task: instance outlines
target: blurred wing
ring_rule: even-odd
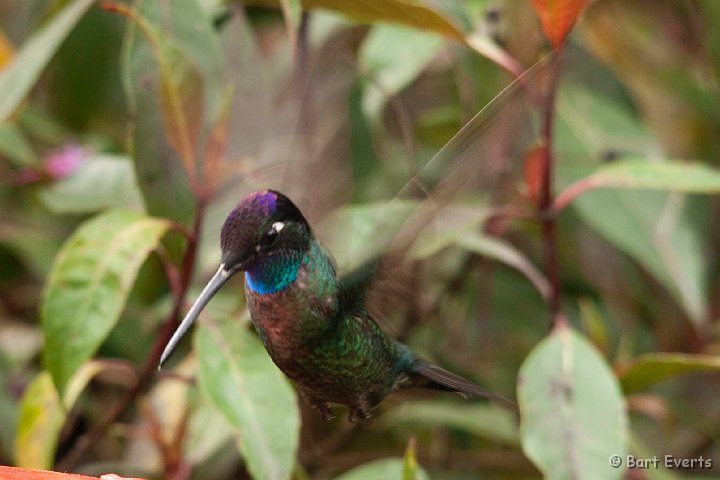
[[[268,32],[256,32],[247,24],[241,9],[236,11],[224,31],[225,61],[230,101],[223,159],[213,170],[212,178],[207,179],[208,191],[201,246],[201,264],[205,273],[215,270],[219,255],[219,233],[226,216],[244,195],[256,190],[270,188],[279,190],[291,197],[312,224],[343,201],[349,191],[349,170],[347,166],[349,129],[347,118],[347,93],[355,78],[354,55],[357,31],[346,29],[330,32],[318,47],[307,53],[301,70],[293,67],[290,52],[267,54],[267,50],[287,48],[284,37]]]
[[[558,59],[554,52],[536,64],[509,85],[478,113],[409,181],[392,202],[384,204],[376,212],[381,217],[373,220],[380,230],[387,231],[388,225],[400,225],[391,236],[368,233],[364,244],[371,247],[366,255],[368,259],[355,270],[340,278],[344,289],[366,289],[367,306],[371,315],[396,336],[403,336],[389,319],[404,308],[407,316],[412,308],[407,299],[417,286],[419,266],[407,259],[416,241],[429,230],[435,230],[436,235],[453,228],[463,228],[469,225],[479,228],[487,217],[491,205],[500,203],[518,195],[521,184],[524,156],[536,138],[533,130],[538,101],[552,64]],[[480,193],[487,197],[484,209],[463,206],[462,198],[469,195],[476,198]],[[397,217],[403,217],[405,221],[399,222]]]

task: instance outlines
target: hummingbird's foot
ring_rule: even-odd
[[[303,397],[308,405],[320,414],[327,422],[335,418],[328,403],[307,395],[303,393]]]
[[[350,422],[355,423],[368,419],[372,416],[372,410],[366,410],[358,408],[350,410],[348,418]]]

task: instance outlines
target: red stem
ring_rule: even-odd
[[[541,222],[547,276],[551,286],[549,305],[551,315],[554,325],[562,321],[561,310],[562,294],[559,280],[556,229],[556,216],[551,214],[553,205],[553,185],[554,159],[552,151],[555,113],[555,102],[560,70],[560,51],[549,66],[549,82],[547,91],[544,98],[541,137],[544,159],[538,211],[538,216]]]

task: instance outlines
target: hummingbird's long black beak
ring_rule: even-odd
[[[160,369],[173,352],[182,338],[198,317],[200,313],[214,295],[219,289],[238,269],[226,269],[223,262],[204,288],[201,293],[185,316],[181,323],[167,344],[161,356],[158,369]]]

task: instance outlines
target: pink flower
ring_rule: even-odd
[[[51,179],[56,180],[63,178],[73,173],[83,161],[83,150],[78,144],[68,144],[51,153],[44,161],[43,169]]]
[[[25,185],[32,184],[44,181],[53,181],[62,179],[72,174],[79,167],[83,160],[84,152],[80,145],[73,143],[69,143],[49,153],[44,160],[41,166],[26,167],[17,173],[14,183],[21,185]]]

